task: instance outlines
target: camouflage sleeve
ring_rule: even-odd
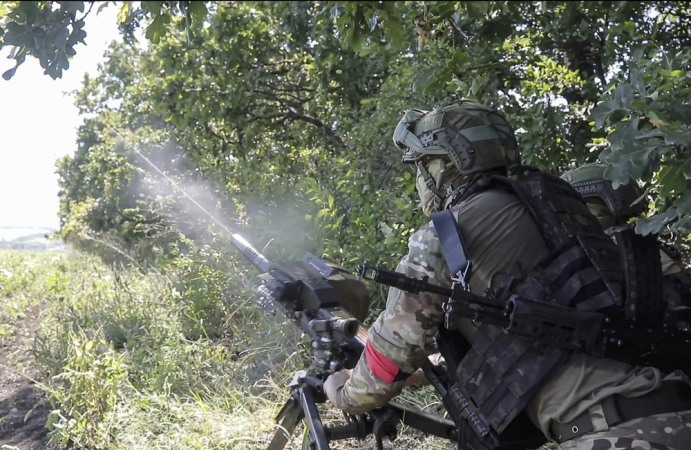
[[[340,392],[338,406],[346,412],[357,414],[383,406],[400,393],[403,387],[405,376],[387,380],[378,375],[381,371],[380,365],[385,364],[398,370],[404,374],[410,374],[419,368],[428,356],[436,351],[435,335],[444,318],[442,307],[446,297],[428,293],[413,294],[390,288],[386,308],[368,331],[368,345],[372,348],[365,352],[354,369],[351,377]],[[429,223],[410,238],[408,254],[404,257],[398,266],[397,271],[416,278],[428,276],[431,283],[447,286],[451,285],[450,275],[443,256],[440,243],[432,224]]]

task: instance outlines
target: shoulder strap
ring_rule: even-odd
[[[463,240],[460,231],[452,213],[448,209],[436,213],[431,216],[433,222],[441,244],[444,255],[452,275],[454,277],[458,278],[461,283],[466,286],[471,273],[472,262],[467,257]]]

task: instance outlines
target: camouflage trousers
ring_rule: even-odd
[[[603,431],[593,432],[560,444],[562,450],[686,450],[691,449],[691,411],[677,413],[668,413],[645,417],[619,424]]]

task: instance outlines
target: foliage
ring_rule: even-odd
[[[97,14],[110,5],[118,3],[113,1],[8,1],[0,3],[0,50],[5,46],[13,46],[9,59],[15,59],[15,67],[7,71],[2,75],[5,80],[11,79],[28,55],[38,59],[45,74],[54,79],[62,77],[63,71],[69,69],[69,59],[77,54],[75,47],[80,43],[86,45],[87,34],[84,29],[85,21],[97,4]],[[146,38],[156,44],[166,33],[169,26],[186,29],[188,33],[190,24],[204,19],[207,12],[206,1],[178,1],[174,2],[156,1],[137,2],[140,7],[135,7],[133,1],[124,1],[120,7],[118,22],[123,33],[132,40],[133,29],[143,21],[149,20],[145,33]]]
[[[0,268],[21,269],[21,283],[13,284],[13,295],[52,298],[41,313],[32,353],[42,375],[38,386],[45,391],[51,406],[48,421],[50,448],[145,449],[207,448],[212,449],[264,449],[275,430],[274,416],[286,398],[286,386],[295,371],[304,367],[306,354],[300,342],[299,329],[280,315],[266,314],[250,291],[237,282],[242,269],[231,255],[224,255],[205,247],[194,247],[185,258],[179,258],[159,274],[103,265],[96,257],[77,252],[62,256],[0,251]],[[398,448],[447,448],[444,442],[403,431]],[[428,388],[421,396],[403,395],[403,401],[427,407],[432,397]],[[322,414],[327,423],[340,419],[337,409],[323,407]],[[199,282],[200,275],[214,281],[212,287]],[[222,311],[222,320],[214,323],[212,311]]]
[[[354,207],[379,203],[371,198],[342,200],[344,185],[377,190],[375,181],[348,180],[355,156],[369,158],[371,164],[357,170],[369,171],[372,180],[382,180],[382,172],[407,183],[405,170],[389,172],[388,163],[394,151],[368,123],[375,111],[382,128],[391,129],[401,108],[432,105],[454,98],[471,98],[503,109],[518,130],[524,162],[555,173],[599,158],[611,166],[606,175],[617,184],[634,180],[646,185],[650,216],[638,223],[638,232],[687,232],[686,151],[688,80],[689,7],[685,3],[663,1],[651,2],[328,2],[243,2],[239,3],[189,2],[122,2],[119,19],[126,41],[131,43],[136,29],[143,26],[155,48],[134,57],[132,47],[117,48],[129,57],[114,57],[97,81],[87,80],[79,103],[84,112],[113,111],[110,120],[105,112],[86,127],[136,130],[133,141],[143,141],[145,133],[156,133],[159,146],[172,141],[198,179],[215,179],[221,197],[232,198],[239,210],[247,209],[248,200],[237,180],[247,180],[246,166],[253,165],[268,182],[251,181],[257,184],[247,216],[279,207],[306,214],[313,228],[307,228],[294,216],[295,227],[323,240],[301,237],[302,247],[319,244],[331,256],[369,236],[360,232],[360,221],[377,230],[376,242],[403,225],[375,211],[373,221],[351,216]],[[85,10],[88,2],[4,2],[4,45],[14,45],[18,62],[31,53],[56,75],[82,34],[76,14]],[[61,215],[75,226],[87,223],[93,232],[122,228],[118,242],[131,235],[132,243],[144,241],[130,222],[115,219],[116,212],[90,204],[82,194],[79,207]],[[139,221],[166,222],[156,214],[160,206],[131,196],[117,208],[148,210]],[[140,253],[151,254],[153,246],[166,248],[178,238],[166,224],[159,231],[170,235]],[[420,223],[405,199],[395,212]],[[97,144],[108,154],[118,147],[103,134]],[[125,169],[117,186],[137,183]],[[360,143],[386,149],[378,155],[364,151]],[[83,180],[64,166],[65,179]],[[128,127],[121,126],[120,114],[128,113]],[[72,165],[83,169],[86,160],[75,158]],[[391,257],[403,247],[400,241],[393,252],[381,249]],[[21,40],[33,33],[46,39]],[[94,90],[102,90],[98,100],[89,97]],[[333,169],[340,179],[323,174]],[[369,252],[355,251],[354,256],[369,256]],[[102,107],[120,101],[120,107]]]
[[[196,281],[201,273],[215,279],[207,260],[222,257],[201,247],[175,266],[167,267],[165,274],[143,274],[104,266],[92,257],[76,254],[69,256],[61,300],[50,305],[36,339],[33,352],[40,367],[47,376],[44,388],[48,392],[53,408],[49,421],[51,442],[61,448],[70,445],[86,448],[130,448],[130,444],[142,448],[171,448],[177,445],[172,439],[176,428],[155,426],[140,436],[147,415],[155,415],[160,421],[179,423],[186,440],[199,446],[205,438],[210,445],[243,448],[243,443],[223,444],[223,439],[231,439],[227,431],[204,438],[194,420],[186,419],[176,412],[185,410],[197,416],[210,407],[231,423],[259,409],[268,415],[263,433],[271,429],[269,417],[281,392],[276,389],[275,396],[263,389],[264,401],[252,384],[265,377],[288,377],[276,368],[290,369],[300,365],[300,359],[294,356],[298,336],[292,326],[264,314],[246,289],[235,284],[225,271],[214,292]],[[235,431],[246,434],[258,431],[255,424],[245,420],[248,429]],[[214,310],[222,310],[223,321],[209,320]],[[233,270],[236,264],[226,261],[225,270]],[[225,428],[206,417],[207,425]],[[263,346],[271,349],[271,358],[265,357]],[[266,337],[265,343],[257,339],[256,332]]]
[[[414,74],[417,66],[395,60],[393,51],[381,49],[376,56],[362,56],[341,49],[330,15],[311,3],[219,4],[207,27],[193,26],[190,47],[185,32],[171,32],[156,45],[144,50],[127,44],[113,44],[97,78],[85,77],[83,89],[76,93],[76,103],[85,117],[75,154],[59,161],[62,236],[80,248],[97,252],[108,262],[127,261],[116,249],[121,249],[144,267],[159,264],[186,251],[186,239],[209,243],[216,249],[229,245],[216,228],[209,233],[211,221],[169,182],[178,183],[230,230],[240,232],[261,248],[268,241],[267,255],[274,259],[300,258],[308,249],[351,268],[365,258],[393,265],[405,249],[407,238],[423,221],[415,206],[414,178],[409,170],[396,162],[401,157],[388,138],[382,138],[381,130],[398,120],[400,112],[412,102],[424,107],[425,96],[401,93],[400,85]],[[153,162],[169,179],[158,174],[138,153]]]
[[[599,159],[609,164],[606,176],[616,184],[641,182],[651,211],[638,221],[638,233],[671,233],[678,240],[688,234],[691,197],[689,139],[689,6],[680,2],[432,2],[124,2],[119,5],[123,42],[112,44],[96,76],[86,76],[74,100],[83,117],[74,154],[59,160],[61,237],[102,260],[81,256],[76,271],[61,272],[48,283],[55,300],[35,349],[38,360],[51,380],[49,393],[56,406],[51,421],[53,443],[106,448],[168,448],[183,441],[187,447],[242,448],[257,440],[254,423],[268,427],[280,391],[268,388],[288,380],[290,369],[302,365],[297,336],[254,306],[244,268],[229,245],[227,232],[239,232],[275,261],[295,259],[310,251],[351,268],[365,260],[392,268],[405,252],[408,237],[427,220],[419,211],[413,173],[400,163],[400,153],[391,143],[391,134],[405,108],[430,108],[463,97],[501,108],[517,129],[524,163],[555,173]],[[5,2],[0,5],[1,45],[13,45],[18,65],[29,55],[39,58],[48,75],[58,77],[82,38],[79,24],[94,4],[79,2]],[[152,45],[136,46],[134,35],[140,28]],[[370,319],[380,311],[384,292],[379,292]],[[172,186],[176,182],[194,201]],[[268,391],[276,396],[259,400]]]
[[[48,253],[35,253],[12,251],[1,251],[0,256],[0,346],[4,346],[9,341],[18,334],[17,325],[41,303],[41,295],[46,292],[55,294],[64,279],[63,274],[65,267],[61,262],[59,255]]]
[[[412,17],[405,2],[388,2],[385,10],[371,2],[330,2],[339,15],[338,30],[344,34],[344,43],[355,50],[368,52],[372,43],[385,39],[396,48],[403,42],[397,30],[401,21],[414,24],[419,44],[416,57],[428,61],[429,67],[418,75],[414,87],[428,93],[446,91],[502,108],[519,131],[524,162],[555,173],[598,158],[609,165],[606,175],[615,185],[638,181],[647,188],[646,200],[651,206],[649,217],[640,220],[636,226],[639,233],[675,232],[688,233],[691,193],[687,188],[689,148],[690,101],[688,46],[691,40],[691,8],[684,2],[464,2],[424,1]],[[416,50],[408,45],[401,51],[412,53]]]

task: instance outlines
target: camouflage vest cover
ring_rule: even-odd
[[[622,309],[622,282],[620,255],[615,243],[605,233],[580,196],[568,182],[538,171],[529,171],[515,180],[505,177],[492,176],[488,182],[489,188],[504,188],[515,192],[535,220],[550,251],[550,256],[541,262],[531,273],[521,278],[503,276],[493,288],[495,297],[507,298],[512,292],[537,301],[595,311]],[[568,351],[509,335],[496,327],[480,325],[471,342],[472,347],[458,365],[454,375],[456,384],[486,428],[501,434],[549,378],[569,357]],[[478,190],[472,186],[459,198],[460,202]]]

